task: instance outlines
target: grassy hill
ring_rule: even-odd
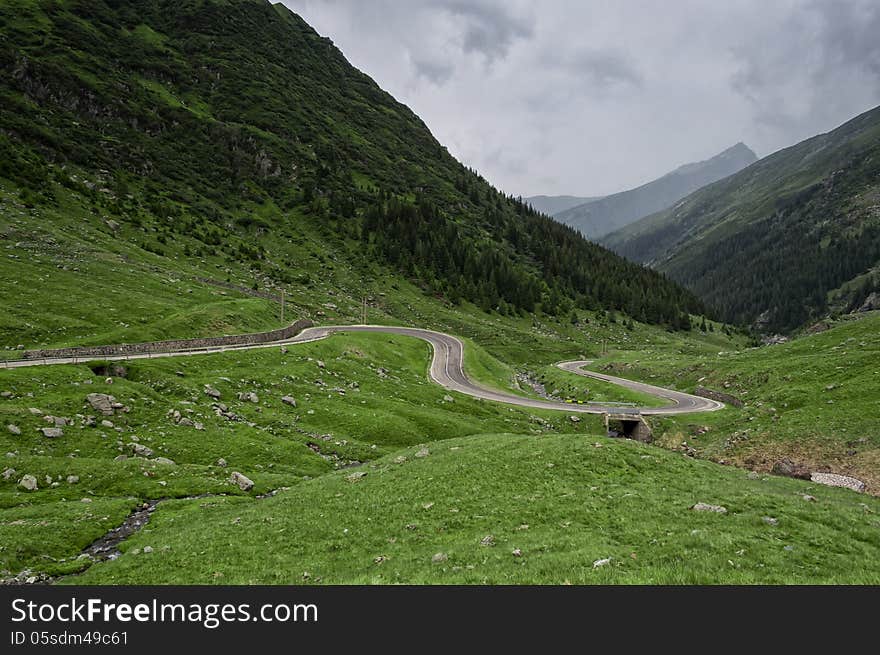
[[[170,502],[155,513],[148,527],[126,544],[125,552],[118,560],[95,566],[74,582],[90,584],[174,583],[211,584],[392,584],[397,583],[532,584],[847,583],[880,581],[880,546],[875,538],[880,501],[787,479],[748,479],[745,472],[690,460],[641,445],[575,435],[531,436],[502,434],[475,436],[428,444],[426,450],[409,448],[372,463],[359,479],[344,470],[301,484],[296,491],[257,501],[232,497]],[[724,506],[726,515],[689,509],[699,501]]]
[[[742,324],[753,323],[762,331],[790,331],[835,309],[846,311],[857,308],[880,283],[875,271],[880,259],[880,205],[878,201],[878,178],[880,174],[880,108],[875,108],[835,129],[764,158],[735,175],[700,190],[668,210],[657,213],[604,238],[601,242],[632,260],[650,264],[695,291],[704,300],[719,310],[725,320]]]
[[[669,207],[692,192],[706,185],[733,174],[752,163],[758,158],[745,144],[739,143],[707,160],[686,164],[659,178],[636,188],[613,194],[559,211],[553,214],[557,220],[576,229],[588,238],[596,240],[644,217]]]

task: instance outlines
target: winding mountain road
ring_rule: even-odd
[[[569,372],[615,384],[631,390],[660,397],[672,403],[667,405],[635,407],[616,404],[575,404],[528,398],[483,386],[469,379],[463,369],[463,343],[454,336],[426,329],[392,326],[368,325],[349,325],[345,326],[319,326],[307,328],[292,338],[262,344],[232,345],[171,351],[160,353],[121,355],[94,357],[68,357],[9,361],[2,364],[7,368],[47,365],[74,364],[96,359],[117,361],[122,360],[194,355],[288,345],[317,341],[341,332],[366,332],[385,333],[421,339],[429,343],[434,350],[429,372],[430,380],[447,389],[481,399],[529,408],[591,414],[616,413],[639,413],[645,415],[669,415],[720,410],[724,405],[717,401],[656,386],[584,370],[589,361],[570,361],[557,363],[558,368]]]

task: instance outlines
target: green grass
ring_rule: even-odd
[[[880,543],[876,539],[880,501],[788,479],[748,479],[744,471],[692,460],[648,446],[581,435],[530,436],[503,434],[474,436],[431,443],[428,457],[417,458],[413,447],[370,464],[356,481],[349,470],[333,473],[266,500],[209,499],[161,504],[146,528],[126,543],[124,555],[65,581],[80,584],[221,584],[550,583],[877,583],[880,579]],[[726,506],[727,515],[690,511],[696,501]],[[594,561],[611,558],[609,565],[593,568]],[[803,494],[815,495],[817,502],[804,501]],[[763,517],[776,518],[778,525],[769,525]],[[490,534],[493,545],[480,544]]]
[[[641,347],[627,351],[621,350],[596,362],[598,369],[617,375],[688,391],[699,384],[735,395],[745,403],[741,410],[731,408],[715,413],[654,420],[664,446],[677,447],[684,441],[705,457],[741,464],[755,469],[769,470],[775,461],[787,456],[816,469],[827,467],[838,473],[852,475],[867,482],[872,493],[880,489],[880,314],[839,321],[833,329],[782,344],[739,351],[720,350],[715,353],[692,351],[683,352]],[[703,434],[695,434],[703,426],[711,429]]]

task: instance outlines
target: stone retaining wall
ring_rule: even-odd
[[[252,345],[288,339],[298,334],[304,329],[313,326],[312,320],[302,319],[287,327],[272,331],[238,335],[215,337],[173,340],[102,346],[88,346],[26,351],[21,353],[24,360],[78,357],[97,357],[168,352],[193,349],[235,345]]]
[[[714,400],[740,408],[743,406],[743,402],[738,398],[730,394],[709,389],[698,385],[694,391],[694,395]]]

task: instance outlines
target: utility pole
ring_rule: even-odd
[[[281,322],[283,326],[284,320],[285,298],[285,291],[283,288],[281,291]]]
[[[363,298],[362,321],[362,325],[366,325],[367,323],[367,298],[365,295]]]

